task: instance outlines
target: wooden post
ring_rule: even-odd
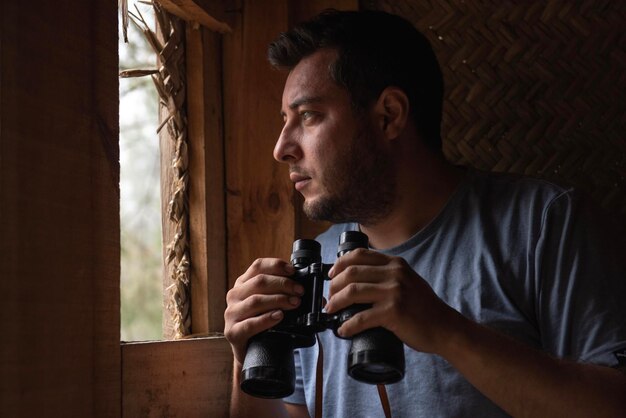
[[[226,234],[224,164],[224,146],[222,104],[222,77],[221,36],[201,27],[195,28],[188,24],[186,38],[188,86],[187,93],[188,101],[187,106],[189,121],[189,185],[191,276],[192,320],[192,333],[222,332],[224,327],[225,294],[227,290],[226,255]]]
[[[87,2],[58,1],[0,2],[0,181],[0,314],[0,415],[10,417],[70,416],[75,417],[119,417],[121,412],[120,324],[119,289],[119,193],[117,11],[115,3],[107,0],[96,0]]]

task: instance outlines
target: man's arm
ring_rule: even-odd
[[[440,355],[453,365],[470,382],[486,396],[510,414],[517,417],[566,417],[626,417],[626,375],[611,368],[571,362],[554,358],[467,319],[436,296],[428,284],[409,267],[404,260],[367,250],[358,249],[340,258],[331,271],[331,296],[325,309],[332,313],[355,303],[371,303],[373,307],[355,315],[337,331],[342,335],[348,337],[370,328],[381,326],[393,332],[408,346],[418,351]]]
[[[235,360],[233,367],[233,383],[230,408],[230,418],[237,418],[251,417],[256,418],[309,418],[308,410],[305,405],[300,405],[285,403],[279,399],[263,399],[250,396],[241,391],[240,386],[240,381],[241,365]]]
[[[518,417],[626,417],[626,373],[606,367],[557,359],[465,318],[457,313],[455,331],[437,351],[474,385],[478,390],[513,416]]]

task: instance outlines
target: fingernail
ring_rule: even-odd
[[[294,296],[289,298],[289,303],[295,306],[299,304],[300,300],[300,298]]]
[[[334,265],[328,272],[329,279],[330,277],[331,279],[334,275]]]
[[[343,337],[345,337],[345,331],[342,325],[337,331],[337,334]]]
[[[332,313],[332,306],[330,302],[327,302],[324,307],[325,312],[328,313]]]
[[[290,264],[285,264],[285,269],[284,267],[285,272],[289,275],[291,275],[295,273],[295,268]]]
[[[276,310],[270,314],[270,317],[273,319],[281,319],[283,316],[283,312],[279,310]]]
[[[294,292],[299,295],[303,295],[305,290],[303,286],[299,284],[295,284],[297,285],[294,285]]]

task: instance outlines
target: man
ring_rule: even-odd
[[[373,327],[385,327],[405,343],[406,374],[400,382],[386,386],[393,417],[606,416],[626,416],[626,374],[617,369],[626,348],[625,310],[616,297],[625,295],[625,279],[617,270],[573,191],[544,181],[486,174],[451,166],[442,157],[439,130],[443,87],[439,68],[429,43],[405,19],[379,12],[343,12],[329,11],[283,35],[269,47],[271,64],[289,70],[281,105],[285,123],[274,151],[275,159],[290,166],[290,177],[305,200],[303,209],[310,218],[329,220],[336,224],[319,237],[325,263],[335,263],[327,293],[326,312],[333,313],[358,302],[372,305],[342,325],[338,333],[346,338]],[[294,269],[286,261],[268,258],[256,260],[228,293],[225,334],[233,349],[235,361],[232,416],[314,417],[316,347],[296,349],[297,391],[282,401],[253,398],[239,391],[239,376],[249,338],[281,322],[285,311],[298,306],[304,289],[289,278]],[[324,351],[324,417],[383,417],[375,386],[356,382],[345,373],[348,343],[329,332],[319,333]],[[345,230],[360,230],[369,236],[371,250],[356,250],[336,260],[337,237]]]

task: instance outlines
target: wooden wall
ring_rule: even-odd
[[[120,415],[119,283],[119,196],[117,42],[116,3],[106,0],[83,2],[42,0],[25,2],[3,1],[0,5],[0,296],[0,414],[4,417],[107,417]]]

